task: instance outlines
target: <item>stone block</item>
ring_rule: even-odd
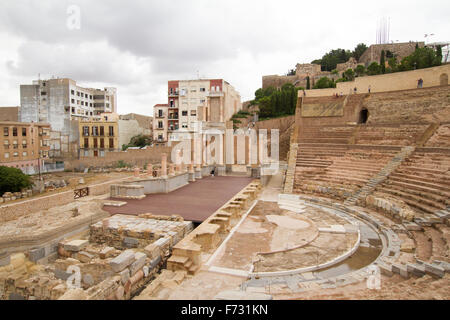
[[[138,271],[143,268],[146,262],[147,256],[146,254],[141,252],[137,252],[135,255],[135,261],[131,264],[130,269],[130,273],[132,277],[137,271]]]
[[[161,250],[159,246],[158,246],[154,243],[152,243],[144,248],[144,250],[151,259],[154,259],[160,256],[161,254]]]
[[[129,237],[124,237],[123,242],[124,246],[128,248],[134,248],[138,247],[139,243],[139,240],[135,238]]]
[[[99,254],[99,255],[101,259],[105,259],[112,256],[114,253],[115,249],[112,247],[106,246]]]
[[[122,270],[119,274],[121,278],[121,282],[123,285],[128,282],[128,281],[130,278],[130,271],[127,267],[126,269]]]
[[[417,277],[421,277],[425,275],[426,274],[425,270],[425,266],[416,264],[408,264],[407,267],[407,271],[413,275]]]
[[[58,279],[60,279],[66,281],[72,274],[60,269],[55,269],[54,272],[55,277]]]
[[[404,265],[396,263],[397,264],[392,264],[392,269],[393,273],[394,273],[398,274],[404,278],[409,278],[409,274],[407,270],[407,267]]]
[[[119,272],[123,270],[135,261],[135,254],[133,250],[127,250],[123,252],[118,256],[110,261],[110,265],[114,272]]]
[[[151,259],[150,265],[150,269],[152,269],[156,267],[161,261],[161,257],[159,255],[158,257],[152,260]]]
[[[385,275],[391,277],[393,274],[392,267],[393,266],[388,264],[382,263],[378,263],[378,266],[382,275]]]
[[[6,253],[0,253],[0,267],[9,265],[11,262],[10,255]]]
[[[95,283],[93,276],[90,274],[87,274],[83,275],[83,282],[89,286],[93,286]]]
[[[76,258],[77,259],[82,262],[84,263],[88,263],[95,257],[94,255],[84,251],[81,251],[77,253]]]
[[[15,293],[10,293],[9,298],[9,300],[26,300],[25,297],[22,296],[22,295]]]
[[[426,273],[431,275],[431,276],[440,278],[444,277],[445,273],[445,269],[437,265],[426,263],[424,263]]]
[[[39,249],[34,249],[30,250],[28,254],[29,254],[29,260],[35,262],[36,262],[41,259],[45,256],[45,248],[37,248]]]
[[[64,244],[64,250],[69,251],[76,252],[80,251],[85,247],[88,245],[89,241],[87,240],[74,240]]]

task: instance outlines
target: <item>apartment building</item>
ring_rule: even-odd
[[[119,151],[120,149],[119,143],[118,120],[118,116],[115,114],[102,114],[101,120],[83,120],[79,121],[79,137],[80,135],[79,143],[80,157],[105,157],[107,152]]]
[[[50,125],[42,123],[24,123],[20,122],[0,121],[0,133],[3,141],[0,145],[0,165],[5,166],[19,168],[25,173],[30,174],[34,174],[41,171],[44,166],[44,161],[49,158],[50,142]]]
[[[154,106],[153,129],[153,140],[154,144],[165,144],[168,140],[168,123],[169,119],[168,112],[168,104],[157,104]],[[172,115],[171,121],[175,120],[173,114],[174,112],[172,108]]]
[[[168,105],[157,105],[154,109],[154,133],[155,141],[159,140],[164,141],[180,141],[188,134],[193,133],[199,122],[224,123],[231,119],[232,115],[242,109],[241,97],[239,93],[226,81],[222,79],[200,79],[196,80],[180,80],[168,82]]]
[[[115,88],[96,89],[79,87],[74,80],[66,78],[58,79],[40,80],[33,81],[32,85],[20,85],[21,103],[20,121],[25,122],[42,122],[49,123],[54,131],[64,131],[68,121],[73,120],[84,120],[94,118],[98,118],[101,113],[108,112],[116,112],[117,97]]]

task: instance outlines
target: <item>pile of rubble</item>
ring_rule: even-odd
[[[21,191],[23,192],[8,192],[4,193],[2,197],[0,197],[0,204],[3,203],[4,203],[18,199],[31,197],[33,195],[33,191],[30,189],[26,190]]]

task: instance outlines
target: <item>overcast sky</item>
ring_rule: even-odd
[[[450,41],[450,0],[406,1],[341,1],[225,0],[171,0],[159,1],[137,0],[0,0],[0,106],[20,105],[19,84],[29,84],[41,74],[41,79],[56,77],[69,77],[86,87],[118,87],[118,112],[122,114],[132,112],[151,115],[155,103],[167,103],[167,81],[181,79],[210,78],[223,78],[232,84],[241,94],[243,101],[253,98],[255,90],[261,87],[263,75],[284,74],[298,63],[308,63],[330,50],[339,47],[352,50],[358,43],[374,44],[378,20],[383,17],[390,17],[390,39],[402,41],[424,41],[424,34],[435,33],[431,41]],[[67,10],[73,4],[81,9],[80,30],[67,27],[67,20],[75,16]]]

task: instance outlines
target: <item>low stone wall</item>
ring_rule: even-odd
[[[154,146],[156,147],[149,147],[146,149],[132,150],[113,152],[106,152],[104,157],[83,157],[79,159],[65,161],[65,169],[68,170],[81,169],[91,167],[100,167],[115,166],[120,160],[131,165],[135,165],[141,167],[149,163],[161,163],[161,156],[163,153],[170,155],[173,147]]]
[[[389,215],[396,220],[400,220],[414,221],[415,213],[407,204],[400,200],[395,200],[384,197],[378,196],[370,195],[366,197],[365,202],[368,207],[383,211]]]
[[[145,198],[144,189],[144,187],[140,185],[122,184],[114,184],[110,186],[110,195],[112,198],[129,199],[141,199]]]
[[[27,214],[49,209],[50,208],[67,204],[74,201],[74,190],[67,191],[55,194],[27,200],[17,203],[0,206],[0,223],[16,219]],[[92,185],[88,185],[90,196],[96,196],[106,194],[110,192],[110,185],[131,178],[129,177],[119,179],[110,181],[99,184]]]
[[[143,193],[145,194],[164,193],[168,193],[186,185],[189,183],[189,173],[186,172],[163,178],[162,177],[156,178],[140,179],[129,182],[130,185],[134,185],[143,187]],[[114,196],[111,194],[112,198]]]

